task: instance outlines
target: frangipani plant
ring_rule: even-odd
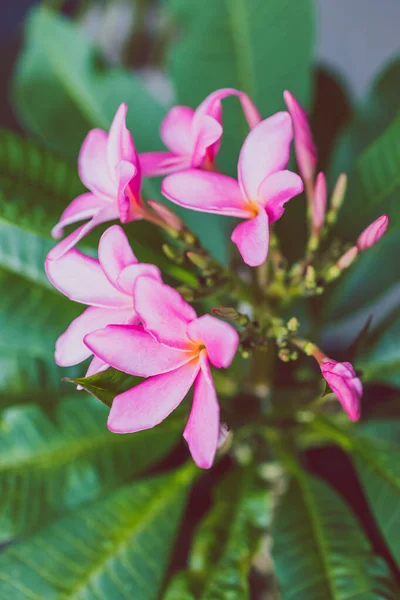
[[[219,64],[210,41],[208,73],[201,70],[204,34],[211,36],[216,22],[230,23],[221,2],[216,5],[225,15],[209,15],[189,2],[187,21],[171,1],[167,9],[187,32],[169,53],[170,73],[177,90],[177,105],[164,110],[131,72],[109,68],[97,71],[93,47],[74,25],[42,7],[30,17],[27,46],[21,57],[14,85],[17,107],[25,127],[53,149],[48,151],[5,131],[0,138],[3,220],[0,226],[0,261],[5,292],[1,358],[8,390],[2,414],[0,478],[3,484],[2,541],[7,542],[0,571],[0,598],[134,598],[138,600],[282,598],[303,600],[394,599],[400,595],[396,565],[400,559],[398,505],[400,493],[398,399],[398,301],[385,298],[381,290],[396,282],[398,209],[390,194],[399,187],[390,142],[400,138],[396,119],[352,167],[345,141],[338,147],[331,167],[319,157],[319,133],[304,106],[309,106],[311,2],[302,0],[274,21],[268,12],[279,2],[263,8],[248,0],[251,27],[268,24],[273,40],[289,29],[303,40],[296,56],[289,49],[269,79],[267,51],[254,33],[242,63],[256,78],[254,89],[241,79],[243,65],[234,69],[231,35],[218,40],[228,50],[226,64]],[[39,63],[45,80],[68,95],[62,105],[47,106],[43,89],[27,95]],[[71,146],[60,119],[70,104]],[[330,474],[335,468],[331,446],[341,448],[336,478]],[[54,148],[79,164],[77,170],[53,154]],[[318,470],[312,462],[315,455],[328,457]],[[59,123],[60,141],[49,122]],[[350,489],[340,484],[347,470]]]

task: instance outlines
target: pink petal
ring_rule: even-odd
[[[360,400],[362,395],[363,389],[361,380],[357,377],[353,367],[349,362],[340,363],[330,359],[323,359],[320,364],[321,371],[323,376],[342,405],[351,420],[355,421],[359,419],[360,413]]]
[[[198,467],[206,469],[211,467],[213,463],[218,445],[219,433],[219,408],[218,401],[208,364],[207,359],[202,357],[201,362],[201,369],[196,378],[195,385],[193,403],[190,415],[183,435],[187,442],[193,459]]]
[[[118,218],[118,211],[116,205],[107,205],[104,209],[99,210],[91,219],[91,220],[79,227],[65,238],[50,251],[48,255],[48,259],[57,260],[70,250],[92,230],[98,225],[111,220]]]
[[[190,108],[186,106],[174,106],[167,114],[161,123],[160,134],[162,140],[166,147],[175,154],[183,156],[190,156],[192,152],[191,127],[194,111]]]
[[[89,377],[99,373],[102,372],[108,368],[110,366],[100,359],[98,357],[94,356],[88,367],[85,377]]]
[[[300,177],[296,174],[286,170],[282,170],[268,176],[262,183],[259,189],[258,194],[260,202],[265,209],[268,215],[270,224],[280,218],[284,211],[284,204],[289,200],[303,191],[303,183]]]
[[[147,152],[139,155],[140,163],[143,177],[153,177],[166,175],[173,172],[182,170],[190,167],[191,161],[190,156],[186,156],[176,155],[170,152]]]
[[[139,263],[131,248],[125,233],[121,227],[117,225],[113,225],[104,232],[99,241],[98,256],[100,264],[105,274],[114,287],[118,287],[117,280],[123,270],[129,265]]]
[[[233,95],[238,97],[241,103],[247,122],[251,128],[255,127],[261,120],[261,117],[256,107],[247,94],[244,93],[233,88],[224,88],[213,92],[206,97],[196,110],[194,119],[195,121],[199,119],[205,114],[210,115],[220,122],[221,120],[221,100],[225,98]]]
[[[110,127],[107,144],[107,160],[109,167],[111,173],[115,173],[118,165],[122,160],[132,163],[135,166],[140,178],[140,170],[138,158],[131,133],[128,130],[126,126],[126,121],[127,107],[126,103],[122,103],[119,107],[115,115]]]
[[[145,329],[151,333],[159,342],[171,347],[186,350],[191,347],[191,342],[187,335],[187,326],[189,322],[197,318],[196,312],[182,297],[177,291],[161,282],[145,277],[140,277],[136,283],[134,291],[134,304],[143,324]]]
[[[213,365],[218,368],[227,368],[231,363],[236,352],[239,342],[239,337],[237,331],[229,324],[207,314],[189,323],[187,331],[190,338],[195,342],[199,342],[205,345],[209,359]]]
[[[200,167],[207,157],[209,148],[218,143],[221,138],[223,133],[223,129],[220,123],[212,117],[205,114],[197,124],[196,130],[192,133],[195,143],[192,158],[192,167]],[[213,152],[212,154],[211,158],[213,158]]]
[[[105,275],[98,261],[85,255],[76,249],[72,249],[57,260],[53,260],[47,257],[45,263],[46,274],[55,288],[72,300],[85,304],[107,308],[130,308],[133,310],[131,298],[121,292],[112,285]]]
[[[182,221],[175,212],[160,202],[148,200],[147,204],[162,218],[167,225],[176,231],[180,231],[183,227],[183,223]]]
[[[78,170],[80,178],[84,185],[95,194],[104,200],[111,200],[116,197],[117,185],[114,173],[110,171],[107,161],[107,143],[108,135],[102,130],[98,129],[94,129],[89,132],[82,144],[78,159]]]
[[[67,329],[58,339],[56,343],[55,358],[56,363],[62,367],[66,367],[77,364],[88,358],[93,353],[85,344],[83,340],[87,334],[98,329],[105,327],[111,323],[127,323],[132,317],[134,311],[125,309],[121,310],[93,307],[92,306],[84,310],[80,316],[73,320]]]
[[[142,377],[149,377],[174,370],[194,359],[194,353],[170,348],[157,342],[153,336],[141,327],[112,324],[107,327],[93,331],[85,337],[85,344],[94,354],[113,367],[126,373]]]
[[[269,221],[268,216],[265,210],[261,209],[257,216],[238,225],[233,231],[231,239],[238,247],[240,253],[245,263],[253,267],[263,264],[266,260],[268,252],[269,238]]]
[[[148,277],[158,281],[162,281],[161,273],[158,267],[152,264],[144,263],[139,263],[130,265],[124,268],[117,280],[117,287],[127,294],[132,296],[136,280],[140,277]]]
[[[151,428],[163,421],[182,401],[185,397],[193,383],[199,370],[199,360],[196,359],[174,371],[152,377],[126,392],[115,397],[110,411],[107,425],[110,430],[116,433],[130,433]]]
[[[237,181],[230,177],[220,174],[211,172],[207,172],[196,169],[192,169],[168,176],[163,180],[162,187],[162,192],[168,199],[177,204],[197,211],[246,218],[252,215],[251,209],[247,208],[239,187]]]
[[[292,122],[290,116],[287,112],[280,112],[264,120],[251,130],[245,140],[240,153],[238,164],[238,173],[239,181],[243,194],[250,200],[255,201],[261,184],[265,178],[275,172],[285,168],[290,158],[290,146],[293,136]]]
[[[284,91],[284,99],[293,121],[294,131],[294,140],[296,157],[300,172],[304,179],[313,179],[317,162],[317,151],[313,139],[311,130],[306,113],[296,99],[289,91]]]
[[[314,190],[314,195],[312,201],[312,221],[314,229],[319,231],[323,226],[325,217],[327,201],[327,185],[325,176],[322,172],[317,175]]]
[[[68,206],[62,214],[58,223],[53,228],[51,232],[52,237],[58,239],[62,237],[64,232],[64,228],[73,223],[91,218],[103,208],[109,205],[107,202],[92,193],[84,193],[73,200]]]
[[[368,249],[372,246],[379,241],[386,231],[389,224],[389,220],[388,215],[384,214],[372,223],[362,232],[358,238],[357,242],[357,246],[360,251],[364,251]]]
[[[140,190],[140,177],[136,167],[131,163],[127,161],[122,161],[117,165],[118,191],[117,199],[118,203],[119,216],[122,223],[126,223],[130,221],[141,219],[144,217],[141,209]]]

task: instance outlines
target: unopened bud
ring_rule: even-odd
[[[202,270],[206,269],[209,265],[209,261],[205,257],[200,254],[193,252],[188,251],[186,254],[189,260],[196,266]]]
[[[233,435],[226,423],[221,423],[219,433],[218,443],[217,447],[220,452],[223,452],[228,450],[230,445],[232,441]]]
[[[327,187],[325,175],[320,171],[316,179],[312,204],[312,225],[314,231],[320,231],[324,223],[326,209],[327,199]]]
[[[289,362],[291,353],[289,349],[287,348],[283,348],[279,350],[278,356],[281,361],[285,362]]]
[[[297,318],[293,317],[287,322],[287,327],[289,331],[294,333],[295,332],[298,330],[299,326],[299,322]]]
[[[177,290],[187,302],[192,302],[194,299],[194,292],[190,287],[183,285],[176,288]]]
[[[310,265],[307,268],[305,276],[305,285],[307,289],[311,289],[315,287],[316,283],[316,272],[314,267]]]
[[[355,246],[353,246],[344,254],[339,259],[336,264],[339,270],[343,270],[348,268],[354,261],[358,254],[358,248]]]
[[[174,248],[165,242],[162,246],[162,249],[164,253],[170,260],[175,262],[181,260],[181,257],[179,252]]]
[[[151,207],[164,221],[172,230],[176,231],[180,231],[183,227],[183,223],[181,219],[170,209],[164,205],[156,201],[150,200],[149,199],[148,203]]]
[[[211,310],[211,311],[215,316],[230,320],[236,321],[239,319],[240,315],[234,308],[228,307],[216,307]]]
[[[330,226],[335,223],[337,218],[337,215],[343,203],[345,197],[347,186],[347,174],[343,173],[339,175],[331,197],[330,209],[327,215],[327,222]]]
[[[388,215],[384,214],[372,223],[362,232],[358,238],[357,242],[357,246],[360,251],[364,251],[368,249],[379,241],[386,231],[389,224],[389,220]]]
[[[189,246],[193,246],[195,243],[196,242],[196,238],[194,234],[187,230],[185,230],[183,236],[184,242]]]

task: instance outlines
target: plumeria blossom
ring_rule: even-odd
[[[317,153],[307,115],[296,98],[287,90],[284,93],[284,99],[288,110],[293,120],[294,132],[294,141],[296,157],[299,169],[302,176],[305,181],[313,181],[315,174],[317,162]]]
[[[112,123],[108,134],[100,129],[92,129],[83,142],[78,159],[78,170],[81,181],[90,191],[75,198],[62,214],[60,220],[52,230],[53,237],[57,239],[62,237],[65,227],[80,221],[89,220],[69,235],[51,251],[52,258],[57,258],[74,246],[95,227],[100,224],[111,220],[118,219],[123,223],[143,218],[144,208],[140,198],[141,174],[139,161],[132,137],[126,126],[126,120],[127,106],[123,102],[118,109]]]
[[[325,357],[319,364],[323,376],[326,381],[336,396],[351,420],[356,422],[360,416],[360,401],[363,390],[361,381],[357,376],[351,363],[347,362],[340,363],[329,358]]]
[[[136,283],[134,291],[134,306],[143,326],[127,325],[111,325],[89,334],[85,338],[86,346],[102,361],[120,370],[133,375],[147,378],[144,382],[114,398],[108,421],[108,428],[115,433],[129,433],[151,428],[163,421],[181,402],[194,383],[194,395],[192,408],[184,433],[191,453],[197,465],[202,468],[208,468],[212,465],[218,444],[220,425],[218,401],[210,369],[210,363],[217,368],[225,368],[230,365],[238,346],[238,334],[232,326],[209,315],[198,318],[195,311],[176,290],[154,279],[141,276]]]
[[[386,231],[388,227],[389,223],[389,217],[385,214],[384,214],[372,223],[362,232],[358,238],[357,243],[357,247],[360,251],[364,251],[368,249],[379,241]]]
[[[284,169],[289,160],[291,142],[293,137],[292,121],[288,112],[279,112],[261,122],[250,131],[243,144],[238,161],[238,181],[226,175],[193,169],[170,175],[163,180],[162,192],[168,199],[177,204],[193,210],[241,218],[245,220],[234,229],[231,239],[237,246],[245,262],[252,267],[263,264],[267,257],[269,241],[269,225],[281,217],[284,211],[284,204],[303,190],[302,179],[296,174]]]
[[[155,265],[139,263],[133,252],[121,227],[114,225],[103,234],[100,240],[98,250],[98,261],[73,248],[55,261],[48,255],[45,265],[47,275],[52,284],[63,294],[75,301],[89,306],[80,316],[75,319],[57,341],[55,355],[56,363],[60,366],[65,367],[77,364],[87,359],[92,353],[84,343],[84,337],[90,332],[102,328],[111,323],[139,323],[139,317],[134,308],[133,290],[136,279],[143,275],[156,280],[161,280],[159,269]],[[95,356],[86,375],[91,375],[109,366]]]
[[[223,132],[221,100],[229,96],[238,96],[250,128],[262,121],[258,111],[248,96],[244,93],[232,88],[225,88],[212,93],[194,110],[187,106],[175,106],[168,112],[161,125],[160,131],[161,139],[169,151],[141,153],[140,159],[143,175],[149,177],[166,174],[190,168],[198,168],[213,169],[215,157],[219,150]]]

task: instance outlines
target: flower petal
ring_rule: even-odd
[[[127,107],[126,103],[122,103],[119,107],[115,115],[110,127],[107,144],[107,160],[111,174],[114,174],[117,167],[121,160],[127,161],[132,163],[140,175],[140,169],[137,155],[132,136],[126,126],[126,121]]]
[[[294,133],[294,140],[296,157],[300,172],[304,179],[313,179],[317,162],[317,151],[313,139],[311,130],[306,113],[296,99],[289,91],[284,91],[284,99],[293,121]]]
[[[47,257],[45,263],[46,274],[55,288],[72,300],[85,304],[107,308],[131,308],[133,311],[133,300],[121,292],[112,285],[103,272],[98,261],[85,255],[76,249],[72,249],[57,260],[53,260]]]
[[[303,183],[301,178],[296,174],[286,170],[282,170],[268,176],[262,183],[258,192],[258,196],[268,215],[270,224],[280,218],[284,211],[284,204],[289,200],[303,191]]]
[[[78,159],[78,170],[80,178],[84,185],[91,191],[105,200],[109,201],[116,197],[117,185],[114,174],[110,171],[107,159],[107,143],[108,137],[107,133],[99,129],[94,129],[89,132],[82,144]]]
[[[227,368],[231,363],[236,352],[239,342],[239,337],[237,332],[231,325],[207,314],[189,323],[187,331],[190,338],[195,342],[197,341],[205,345],[210,362],[217,368]]]
[[[157,342],[152,335],[139,326],[134,326],[111,324],[103,329],[99,329],[88,334],[85,338],[85,344],[94,354],[113,367],[126,373],[142,377],[149,377],[174,370],[192,360],[194,356],[192,352],[187,352],[170,348]]]
[[[130,433],[151,428],[163,421],[182,401],[185,397],[193,383],[199,370],[199,360],[196,359],[174,371],[152,377],[126,392],[115,397],[110,411],[107,425],[110,430],[116,433]]]
[[[362,395],[363,389],[361,380],[357,377],[353,367],[349,362],[340,363],[328,358],[321,361],[320,366],[322,374],[343,407],[352,421],[358,420],[360,415],[360,400]]]
[[[122,223],[126,223],[135,220],[142,219],[143,215],[141,210],[140,191],[140,176],[136,166],[127,161],[121,161],[118,165],[116,169],[118,181],[118,195],[117,200],[118,204],[119,216]]]
[[[85,377],[89,377],[99,373],[102,372],[108,368],[109,368],[109,365],[100,359],[98,357],[94,356],[88,367]],[[83,389],[79,385],[78,388]]]
[[[139,263],[132,250],[125,233],[121,227],[117,225],[113,225],[104,232],[100,239],[98,249],[98,256],[100,264],[105,274],[114,287],[118,287],[117,280],[123,270],[129,265]]]
[[[196,124],[197,125],[196,130],[192,133],[194,140],[194,146],[192,158],[192,166],[197,167],[201,166],[208,154],[209,149],[220,141],[223,133],[223,129],[220,123],[214,118],[208,115],[204,115]],[[211,152],[211,158],[213,158],[213,152]]]
[[[245,263],[253,267],[258,266],[264,263],[268,255],[269,235],[269,220],[266,212],[262,207],[257,216],[238,225],[233,231],[231,239],[238,247],[240,253]]]
[[[112,323],[124,323],[129,322],[133,315],[133,311],[128,309],[119,310],[95,307],[91,306],[83,311],[81,315],[72,321],[68,328],[58,339],[56,343],[55,358],[56,363],[62,367],[66,367],[77,364],[88,358],[93,353],[85,344],[83,340],[87,334],[98,329],[101,329]]]
[[[139,155],[140,163],[143,177],[149,177],[162,176],[177,171],[189,168],[191,163],[190,156],[182,155],[176,155],[170,152],[147,152]]]
[[[202,171],[197,169],[191,169],[183,172],[170,175],[163,180],[162,187],[162,192],[168,199],[177,204],[184,207],[202,212],[212,213],[244,218],[249,217],[252,213],[246,204],[236,180],[228,176],[216,173]]]
[[[187,350],[191,347],[191,342],[187,335],[187,326],[189,322],[197,318],[196,312],[182,297],[176,290],[162,283],[147,277],[140,277],[137,281],[134,290],[134,304],[143,324],[145,329],[151,333],[159,342],[171,347],[180,349]]]
[[[49,252],[48,258],[52,260],[57,260],[70,250],[92,230],[98,225],[108,221],[113,220],[118,218],[118,210],[116,204],[114,205],[108,205],[103,209],[98,210],[88,222],[82,225],[66,237]]]
[[[238,97],[241,103],[244,114],[248,123],[251,128],[255,126],[261,121],[261,117],[256,107],[248,95],[233,88],[222,88],[224,89],[216,90],[207,96],[195,111],[194,121],[199,120],[205,114],[212,116],[221,123],[221,100],[232,95]]]
[[[265,178],[277,171],[284,169],[289,161],[290,153],[290,146],[293,136],[292,120],[287,112],[279,112],[264,120],[251,130],[245,140],[240,153],[238,164],[238,173],[239,181],[243,194],[250,200],[255,201],[261,184]]]
[[[139,263],[130,265],[124,268],[117,280],[117,287],[123,292],[132,296],[136,280],[140,277],[149,277],[158,281],[162,281],[161,273],[159,269],[156,265],[145,263]]]
[[[207,360],[206,358],[201,360],[201,369],[196,378],[195,385],[193,402],[191,412],[183,435],[187,442],[193,459],[198,467],[206,469],[211,467],[213,463],[218,445],[220,420],[219,415],[219,406],[217,397]]]
[[[194,113],[193,109],[186,106],[174,106],[167,114],[161,123],[160,134],[162,140],[166,147],[175,154],[183,156],[190,156],[192,152],[191,125]]]
[[[107,207],[108,203],[98,196],[97,196],[92,193],[84,193],[73,200],[63,212],[58,223],[52,229],[51,234],[53,238],[58,239],[62,237],[64,232],[64,228],[71,224],[91,218],[103,208]]]
[[[357,246],[360,251],[364,251],[368,249],[372,246],[379,241],[386,231],[388,227],[389,223],[389,219],[388,215],[384,214],[368,226],[360,235],[357,240]]]

